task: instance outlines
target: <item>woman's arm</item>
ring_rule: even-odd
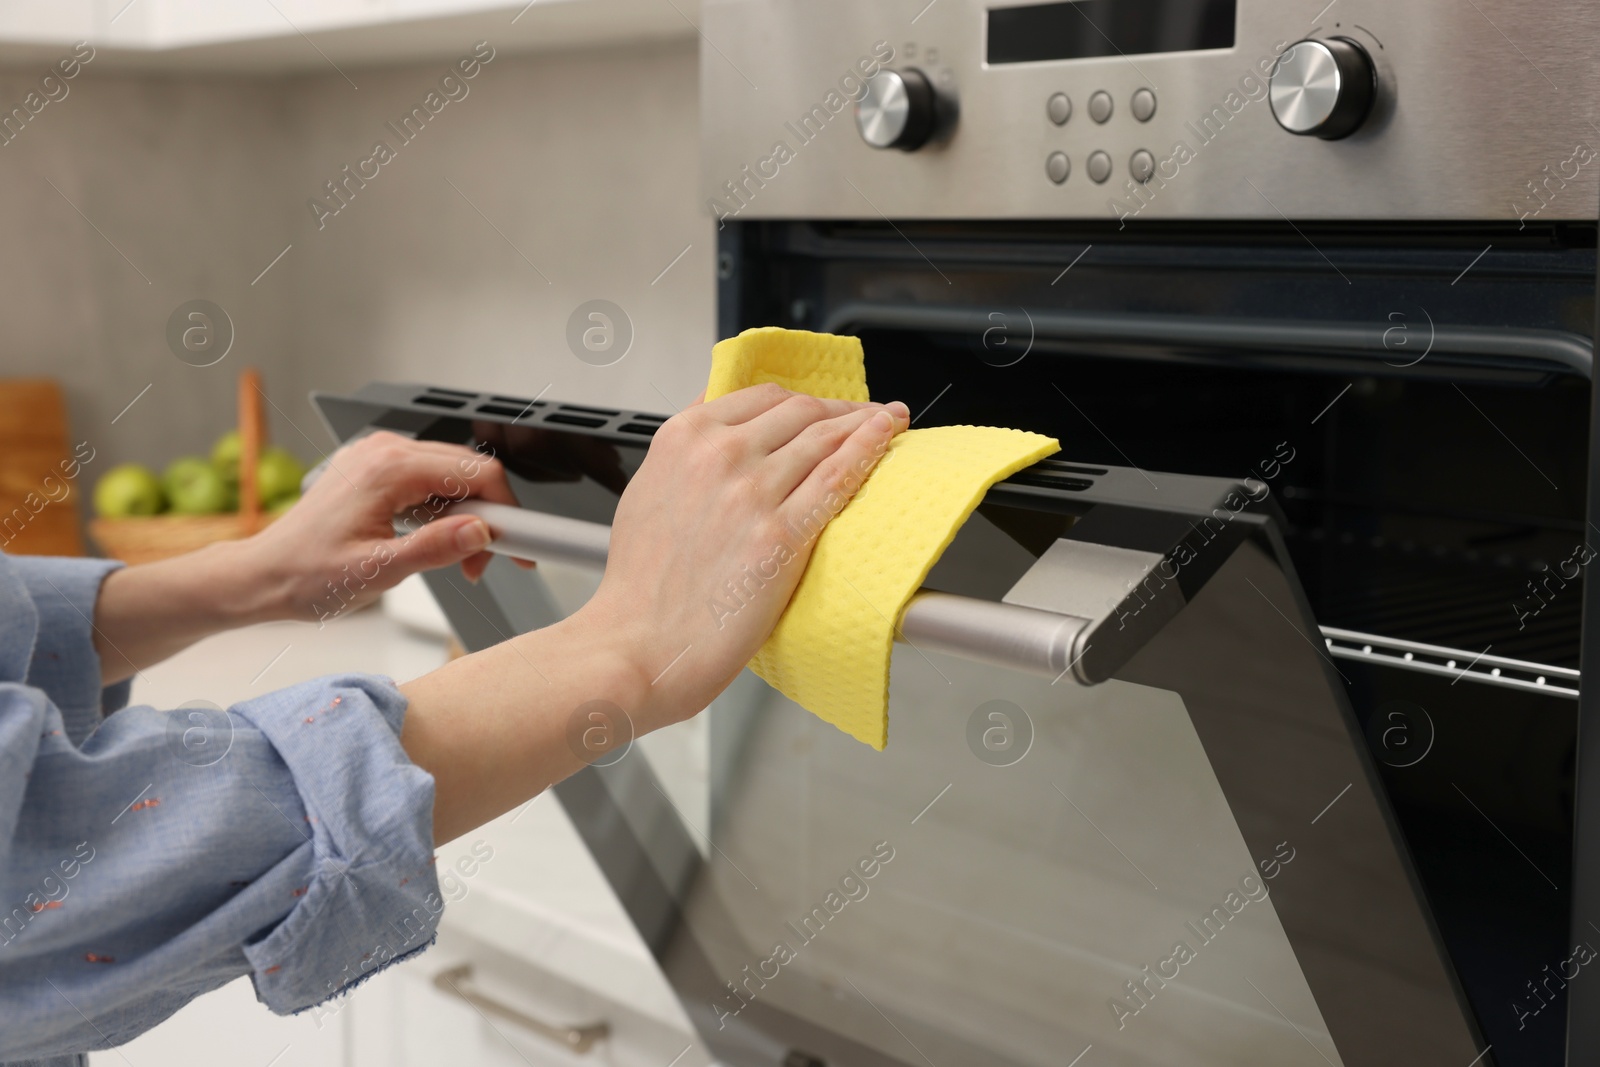
[[[436,779],[435,840],[447,841],[528,799],[602,754],[594,745],[650,731],[697,713],[738,674],[773,628],[803,572],[817,530],[845,505],[909,417],[905,406],[821,400],[768,384],[692,406],[663,425],[618,505],[605,577],[595,598],[572,618],[452,663],[403,687],[410,703],[401,740],[410,757]],[[172,560],[114,571],[103,582],[93,620],[104,683],[119,681],[214,632],[259,621],[322,618],[328,607],[365,603],[413,572],[459,563],[474,580],[488,563],[489,529],[475,516],[449,516],[396,539],[391,518],[436,495],[515,503],[498,460],[458,446],[375,433],[338,451],[326,472],[291,511],[252,539],[218,544]],[[377,559],[377,575],[351,586],[351,572],[371,573]]]
[[[906,408],[820,400],[761,385],[686,409],[655,434],[647,459],[618,503],[606,573],[594,598],[567,620],[468,656],[401,687],[410,702],[400,741],[414,762],[434,775],[434,832],[436,843],[449,840],[525,801],[622,742],[696,714],[736,677],[773,628],[805,569],[817,529],[842,509],[907,421]]]

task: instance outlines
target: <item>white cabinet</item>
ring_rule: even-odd
[[[0,5],[0,44],[7,45],[11,60],[31,59],[48,62],[65,46],[84,39],[96,47],[95,69],[174,69],[269,73],[301,72],[436,58],[452,59],[476,40],[489,40],[498,51],[521,52],[693,37],[699,3],[691,0],[543,0],[189,0],[53,0],[49,3]]]

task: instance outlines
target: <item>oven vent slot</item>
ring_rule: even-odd
[[[634,419],[639,422],[645,422],[661,424],[668,420],[668,416],[641,413],[633,415]]]
[[[484,414],[509,417],[515,420],[526,414],[535,407],[542,405],[526,404],[519,407],[514,407],[502,404],[487,403],[476,406],[476,412]]]
[[[1045,469],[1091,476],[1102,476],[1108,474],[1108,469],[1078,465],[1066,461],[1048,458],[1035,463],[1032,470]]]
[[[491,402],[512,405],[516,405],[519,411],[531,406],[541,406],[538,400],[530,400],[526,398],[497,395],[490,395],[487,399]]]
[[[604,426],[608,420],[606,418],[556,412],[544,416],[543,422],[577,426],[588,428],[596,428]]]
[[[622,413],[618,410],[604,409],[564,404],[559,406],[559,411],[573,412],[614,417]],[[592,425],[600,425],[603,423],[596,423]]]
[[[471,392],[457,390],[439,387],[428,387],[426,391],[431,394],[442,396],[461,398],[469,400],[475,399],[478,394]]]
[[[1090,479],[1075,477],[1064,472],[1049,470],[1042,470],[1034,466],[1008,478],[1008,483],[1072,491],[1083,491],[1093,488],[1094,482]]]
[[[624,433],[635,434],[646,436],[653,436],[656,431],[660,428],[659,425],[653,425],[634,422],[619,427],[619,431]]]
[[[424,394],[415,398],[414,403],[420,405],[456,410],[466,406],[467,401],[462,399],[455,399],[450,397],[429,395]]]

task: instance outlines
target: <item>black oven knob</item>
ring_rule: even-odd
[[[1269,101],[1273,114],[1282,127],[1292,133],[1332,140],[1350,135],[1368,118],[1377,94],[1376,71],[1366,52],[1355,42],[1345,38],[1330,38],[1322,40],[1301,40],[1282,56],[1270,80]]]
[[[940,123],[941,103],[930,79],[920,70],[909,68],[902,71],[884,70],[866,81],[864,94],[855,106],[856,123],[863,140],[873,147],[883,149],[896,148],[906,151],[913,151],[923,146],[934,134]]]

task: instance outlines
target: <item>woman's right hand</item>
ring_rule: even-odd
[[[642,706],[630,710],[642,732],[694,715],[733,680],[770,634],[800,580],[821,527],[842,509],[910,419],[906,405],[823,400],[766,383],[691,406],[665,423],[655,435],[645,461],[621,497],[613,523],[609,558],[599,591],[572,621],[619,643],[642,684]]]

